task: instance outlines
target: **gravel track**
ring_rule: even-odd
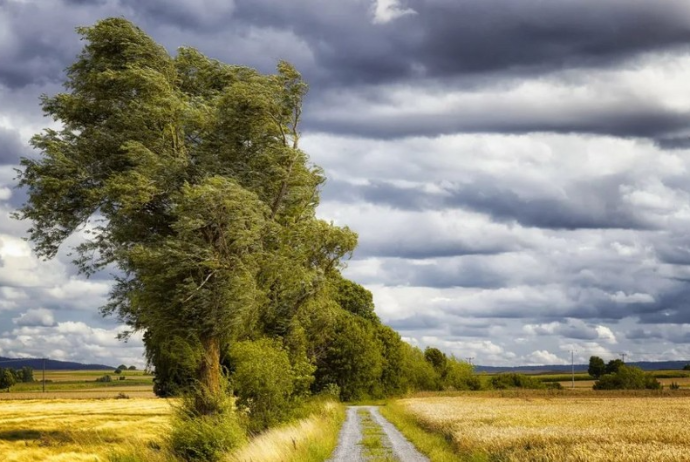
[[[401,462],[429,462],[429,459],[417,451],[415,447],[388,421],[379,412],[378,407],[374,406],[349,406],[346,420],[340,432],[338,445],[332,457],[328,462],[366,462],[367,459],[363,456],[360,443],[362,439],[362,434],[360,421],[357,411],[361,409],[367,410],[370,414],[372,418],[382,429],[390,443],[392,451],[396,458]]]

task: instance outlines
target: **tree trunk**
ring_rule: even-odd
[[[203,356],[199,366],[197,378],[199,382],[200,388],[197,393],[196,400],[196,410],[199,414],[204,415],[214,414],[218,411],[222,392],[221,381],[220,358],[220,343],[218,338],[214,336],[201,338],[201,342],[203,350]]]

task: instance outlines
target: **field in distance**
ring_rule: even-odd
[[[123,393],[131,397],[154,397],[153,390],[153,376],[143,371],[124,371],[120,374],[115,374],[113,370],[84,370],[68,371],[64,370],[46,371],[45,376],[46,381],[45,392],[43,395],[42,371],[34,370],[34,382],[18,383],[12,386],[9,393],[0,392],[0,400],[7,399],[54,398],[111,398]],[[112,379],[108,382],[95,381],[107,375]]]
[[[467,393],[459,396],[437,397],[418,397],[396,401],[427,427],[447,436],[461,454],[475,454],[479,460],[498,460],[508,462],[593,462],[614,461],[623,462],[643,461],[685,462],[690,454],[690,428],[685,423],[690,411],[690,395],[684,392],[642,393],[637,397],[620,393],[568,393],[554,394],[521,391],[520,393]]]

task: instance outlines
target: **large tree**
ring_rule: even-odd
[[[353,250],[357,242],[354,233],[314,218],[323,174],[299,148],[299,124],[306,85],[293,67],[281,61],[276,75],[263,75],[251,69],[211,60],[193,49],[182,48],[174,58],[132,23],[118,17],[78,29],[86,43],[76,62],[67,69],[66,92],[42,98],[44,112],[63,125],[60,130],[48,129],[31,140],[42,155],[36,159],[23,159],[19,183],[28,189],[28,201],[17,216],[34,221],[28,234],[39,255],[51,259],[68,236],[83,232],[87,237],[76,249],[76,264],[84,274],[115,267],[118,277],[104,314],[116,314],[134,330],[147,331],[147,346],[154,353],[181,343],[200,354],[194,369],[200,394],[195,409],[202,414],[214,413],[213,398],[221,393],[221,355],[237,333],[261,324],[262,330],[285,334],[295,314],[318,295],[329,275],[338,271],[340,259]]]

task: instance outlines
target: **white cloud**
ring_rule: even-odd
[[[42,308],[38,308],[36,309],[30,309],[16,318],[12,318],[14,323],[19,326],[55,326],[55,321],[52,311]]]
[[[410,8],[406,8],[401,5],[401,0],[374,0],[373,9],[373,22],[376,24],[384,24],[405,15],[416,14],[415,10]]]
[[[538,350],[534,351],[525,357],[525,363],[532,365],[560,365],[569,363],[570,362],[556,355],[545,350]]]
[[[611,300],[620,303],[645,304],[654,303],[655,301],[654,297],[650,294],[638,293],[627,294],[622,291],[619,291],[614,294],[610,295]]]

